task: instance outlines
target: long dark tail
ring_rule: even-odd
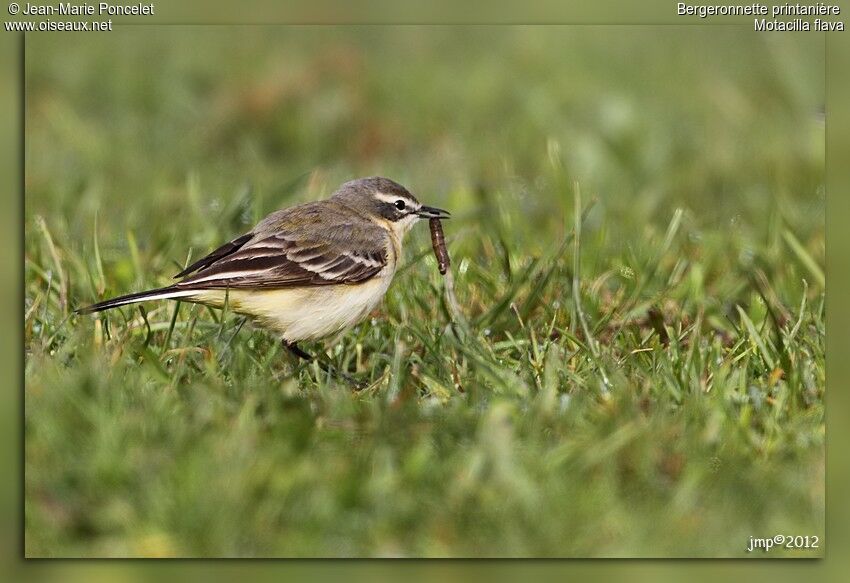
[[[105,310],[129,304],[152,300],[177,298],[190,296],[196,294],[196,291],[183,289],[178,289],[176,285],[173,285],[157,289],[133,293],[96,303],[92,305],[74,310],[79,314],[88,314]]]

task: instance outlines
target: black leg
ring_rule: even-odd
[[[328,362],[326,362],[321,358],[314,357],[307,353],[297,346],[297,343],[284,341],[283,344],[288,351],[299,358],[309,362],[316,361],[321,370],[343,380],[348,383],[353,385],[354,390],[361,390],[367,386],[367,384],[354,378],[349,374],[339,370]]]
[[[313,357],[298,347],[296,342],[291,343],[284,341],[284,347],[293,354],[298,357],[304,360],[308,361],[312,361],[315,359]]]

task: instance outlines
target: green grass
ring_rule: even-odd
[[[393,28],[136,27],[103,36],[30,35],[27,39],[25,394],[25,547],[30,556],[744,556],[750,536],[819,535],[820,550],[773,550],[770,555],[822,555],[824,527],[824,246],[822,37],[756,35],[743,28]],[[372,381],[361,393],[288,356],[275,338],[234,315],[187,304],[153,303],[85,318],[71,311],[96,299],[165,284],[183,263],[243,231],[270,210],[327,195],[346,178],[376,174],[395,177],[429,203],[454,211],[446,226],[461,314],[453,316],[422,225],[406,241],[406,262],[378,311],[340,338],[306,347]]]

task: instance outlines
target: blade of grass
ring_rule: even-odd
[[[776,367],[774,359],[763,340],[759,334],[754,324],[743,309],[739,306],[736,306],[737,310],[752,341],[756,344],[763,359],[772,371]]]
[[[647,264],[641,272],[646,274],[639,282],[627,299],[618,306],[616,311],[623,313],[629,311],[635,304],[648,283],[654,278],[660,265],[661,261],[669,250],[677,233],[681,225],[684,213],[683,209],[677,208],[674,212],[673,216],[669,224],[662,244],[658,252]],[[610,342],[614,342],[618,338],[626,324],[630,321],[630,318],[624,315],[618,327],[612,336]]]
[[[166,335],[163,345],[162,350],[162,354],[169,349],[171,338],[176,325],[177,318],[180,308],[182,302],[176,299],[175,305]]]
[[[575,219],[574,232],[574,247],[572,291],[574,307],[588,346],[602,377],[602,393],[607,392],[610,382],[607,374],[600,360],[598,345],[589,328],[582,305],[581,290],[580,260],[581,254],[581,228],[583,220],[579,182],[574,182],[574,215]]]
[[[825,275],[823,270],[790,230],[784,230],[783,235],[785,241],[803,265],[810,273],[821,287],[825,287]]]
[[[479,316],[474,322],[477,327],[485,327],[491,325],[502,313],[506,311],[523,285],[532,279],[532,275],[541,261],[541,257],[531,258],[528,266],[524,269],[521,276],[516,278],[508,289],[490,309]]]
[[[229,287],[225,291],[224,302],[221,311],[219,325],[219,329],[216,337],[216,341],[221,340],[225,327],[226,317],[228,313],[229,303]]]
[[[130,252],[131,260],[135,272],[136,284],[139,285],[144,279],[144,275],[141,263],[138,245],[135,237],[132,231],[128,230],[126,234],[128,244]]]
[[[803,321],[804,317],[807,300],[808,286],[807,280],[803,279],[804,290],[802,296],[798,319],[790,332],[786,341],[788,345],[791,345],[799,330]]]
[[[45,331],[49,306],[50,294],[53,282],[53,274],[51,270],[46,274],[48,275],[47,284],[47,288],[45,294],[44,306],[40,317],[41,325],[39,333],[39,340],[43,340],[43,338]]]
[[[144,349],[147,351],[153,334],[147,316],[147,312],[143,305],[139,303],[138,307],[145,325],[147,331],[146,336],[144,342]]]
[[[535,281],[541,289],[537,291],[533,288],[529,296],[531,298],[542,290],[545,280],[541,286],[539,280],[544,269],[548,269],[544,279],[552,275],[557,267],[556,260],[564,254],[567,248],[575,239],[576,231],[574,230],[565,236],[557,247],[550,253],[541,257],[533,258],[531,262],[520,277],[516,278],[509,289],[496,303],[492,308],[478,317],[475,321],[475,325],[480,327],[490,325],[509,307],[523,286],[530,281]],[[579,223],[583,223],[596,203],[594,198],[577,217],[580,217]]]
[[[59,254],[45,220],[42,216],[36,216],[35,220],[44,237],[46,243],[59,280],[59,305],[64,315],[67,315],[68,307],[68,286],[67,279],[60,260]]]
[[[105,287],[105,278],[99,244],[98,219],[98,214],[96,211],[94,219],[93,238],[95,262],[98,280],[96,291],[99,297],[104,293]]]

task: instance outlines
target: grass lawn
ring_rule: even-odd
[[[823,37],[757,35],[746,27],[363,27],[134,27],[103,35],[28,35],[26,43],[25,378],[25,553],[39,556],[821,556],[824,544],[824,216]],[[358,327],[327,342],[303,346],[372,381],[361,393],[290,357],[275,338],[233,313],[162,301],[79,318],[72,309],[115,295],[165,285],[182,264],[245,231],[270,210],[327,196],[345,179],[377,174],[399,180],[427,203],[452,210],[455,218],[445,223],[460,314],[453,313],[423,224],[406,239],[405,261],[380,308]],[[820,536],[820,548],[746,553],[750,538],[778,535]]]

